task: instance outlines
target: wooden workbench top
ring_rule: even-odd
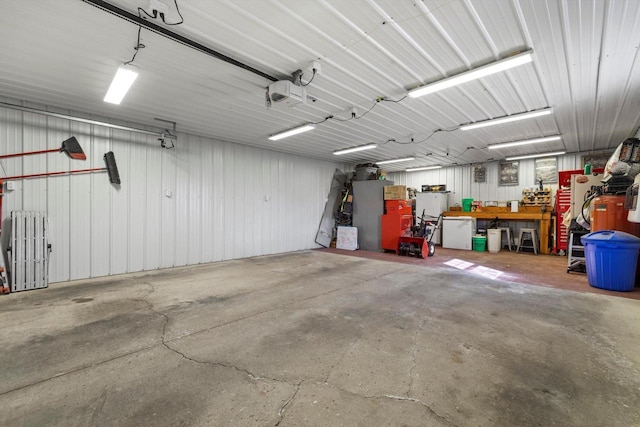
[[[443,213],[443,217],[457,217],[466,216],[481,219],[493,219],[497,218],[501,219],[520,220],[549,220],[551,217],[551,212],[543,212],[539,210],[533,210],[520,212],[502,211],[483,211],[485,210],[468,212],[462,211],[447,211]]]

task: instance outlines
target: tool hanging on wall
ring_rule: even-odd
[[[114,154],[111,150],[104,155],[105,167],[103,168],[93,168],[51,172],[32,174],[19,175],[0,178],[0,182],[5,181],[43,177],[61,175],[105,171],[107,172],[109,179],[112,184],[119,184],[121,183],[117,166]]]
[[[0,155],[0,159],[19,157],[24,156],[33,155],[56,152],[62,152],[66,154],[69,158],[77,160],[86,160],[86,156],[79,143],[76,138],[73,136],[68,139],[64,141],[59,149],[51,149],[27,152],[11,154]]]
[[[60,148],[9,154],[0,155],[0,159],[5,159],[56,152],[60,152],[65,153],[70,159],[86,161],[86,155],[75,137],[71,136],[68,140],[63,141]],[[0,254],[0,294],[9,293],[9,289],[7,273],[5,266],[4,254]],[[30,175],[8,177],[0,178],[0,227],[1,229],[2,213],[3,182],[4,181],[35,177]],[[112,169],[115,167],[115,161],[114,159]],[[115,173],[117,176],[117,168],[115,168]],[[38,174],[40,177],[45,175]]]
[[[4,185],[4,181],[9,181],[34,178],[61,175],[95,172],[106,171],[110,182],[117,185],[121,184],[119,173],[116,162],[114,153],[110,151],[103,156],[105,163],[105,168],[93,168],[32,174],[19,175],[0,178],[0,223],[2,219],[2,202]],[[71,158],[81,160],[86,160],[86,157],[75,137],[72,137],[62,143],[62,147],[59,149],[38,151],[7,155],[0,156],[0,158],[7,158],[58,151],[63,152]],[[4,254],[0,254],[0,294],[9,293],[9,289],[4,260]]]

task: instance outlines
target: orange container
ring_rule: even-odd
[[[595,197],[591,202],[590,207],[590,218],[591,232],[602,230],[612,230],[623,231],[640,237],[640,223],[632,223],[627,220],[628,211],[624,209],[625,195],[603,195]]]

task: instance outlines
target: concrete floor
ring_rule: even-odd
[[[493,280],[470,270],[463,271],[447,266],[426,267],[315,251],[302,252],[53,285],[50,289],[0,296],[0,426],[77,426],[96,425],[175,426],[180,425],[337,426],[535,426],[640,426],[640,303],[636,300]]]

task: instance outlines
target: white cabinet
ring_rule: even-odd
[[[417,225],[419,225],[419,220],[424,212],[426,220],[434,220],[442,213],[448,210],[448,201],[449,193],[443,192],[424,192],[416,194],[415,211]],[[436,229],[431,241],[435,244],[442,244],[441,231],[442,223],[436,225],[441,228]]]

